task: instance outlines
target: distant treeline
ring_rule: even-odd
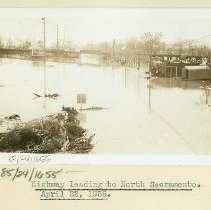
[[[35,60],[33,59],[43,60],[43,57],[38,55],[43,55],[43,50],[39,50],[34,53],[33,53],[32,49],[20,49],[16,47],[17,48],[0,48],[0,57],[3,58],[23,59],[30,59]],[[45,58],[49,60],[50,59],[61,61],[66,61],[79,58],[79,54],[77,52],[73,51],[65,52],[67,51],[61,50],[49,50],[51,49],[47,50],[46,49]]]
[[[205,44],[200,40],[179,40],[171,44],[164,41],[162,33],[154,33],[148,32],[139,37],[130,38],[126,40],[118,41],[120,40],[113,40],[113,42],[104,42],[96,44],[88,44],[83,47],[90,49],[96,49],[104,51],[110,52],[112,58],[112,54],[115,59],[123,61],[126,56],[125,61],[133,59],[136,60],[140,59],[142,63],[149,62],[149,55],[158,53],[173,54],[203,56],[201,57],[211,58],[211,49]]]
[[[81,49],[96,50],[106,53],[103,59],[109,61],[119,62],[123,65],[138,65],[141,63],[149,63],[149,55],[153,54],[162,53],[170,54],[193,55],[199,55],[203,57],[210,58],[211,53],[211,49],[205,44],[201,42],[203,40],[179,40],[171,44],[167,43],[163,38],[162,33],[154,33],[148,32],[138,37],[129,38],[126,40],[115,40],[98,43],[92,43],[81,45],[74,45],[69,42],[64,43],[58,47],[54,46],[53,48],[48,46],[46,48],[49,53],[50,57],[59,55],[60,57],[64,56],[76,58],[78,56],[77,52],[81,50]],[[15,53],[15,49],[22,50],[21,56],[25,57],[29,56],[30,52],[34,48],[34,44],[32,48],[32,42],[28,41],[19,42],[18,44],[13,42],[9,39],[5,43],[0,40],[0,48],[8,49],[12,49]],[[35,48],[42,50],[44,45],[43,46],[43,41],[37,41]],[[66,54],[63,52],[68,52],[76,52],[74,53]],[[20,56],[20,53],[17,53],[16,56]],[[0,50],[0,54],[4,51]],[[2,54],[6,55],[5,53]]]

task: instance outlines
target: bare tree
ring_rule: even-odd
[[[3,48],[4,46],[4,44],[1,37],[0,38],[0,48]]]
[[[143,50],[144,54],[148,55],[155,54],[164,49],[165,47],[165,43],[161,41],[162,35],[162,33],[160,33],[152,34],[151,32],[147,32],[142,35],[140,39],[139,46],[140,49]]]

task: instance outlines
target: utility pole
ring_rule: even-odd
[[[63,33],[63,46],[65,50],[65,30]]]
[[[125,53],[125,61],[124,59],[125,65],[125,89],[127,86],[127,55]]]
[[[46,32],[46,21],[45,17],[42,18],[43,24],[43,31],[44,35],[43,33],[44,43],[44,55],[45,57],[46,49],[46,34],[45,36]]]
[[[115,38],[113,41],[113,48],[112,57],[114,61],[115,51]]]
[[[44,34],[43,35],[44,43],[43,47],[44,45],[44,110],[46,107],[46,100],[45,102],[46,94],[46,34],[45,36],[46,30],[46,21],[45,17],[42,18],[43,24],[43,32]]]
[[[59,48],[59,28],[57,24],[57,51]]]

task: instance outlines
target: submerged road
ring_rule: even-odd
[[[202,84],[200,81],[190,82],[182,81],[179,79],[151,78],[150,81],[145,78],[145,66],[139,71],[132,69],[126,69],[117,67],[113,68],[104,66],[92,66],[62,63],[47,62],[45,69],[42,63],[23,60],[9,59],[0,59],[0,117],[17,114],[26,121],[35,118],[60,110],[62,106],[70,106],[85,109],[80,113],[81,125],[88,129],[89,134],[95,133],[94,143],[95,145],[92,153],[97,154],[169,154],[182,155],[189,154],[204,155],[211,154],[211,137],[210,126],[211,122],[210,93],[206,94],[205,90],[200,88]],[[46,94],[52,94],[57,93],[61,96],[56,99],[38,97],[34,97],[33,92],[42,95],[44,86],[46,89]],[[81,105],[77,103],[77,94],[85,94],[87,99],[85,104]],[[98,110],[85,110],[90,107],[103,107],[108,109]],[[46,71],[46,79],[44,82],[44,68]]]

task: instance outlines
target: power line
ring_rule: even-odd
[[[207,35],[193,39],[192,40],[192,41],[202,39],[207,37],[211,37],[211,34],[210,34],[208,35]]]

